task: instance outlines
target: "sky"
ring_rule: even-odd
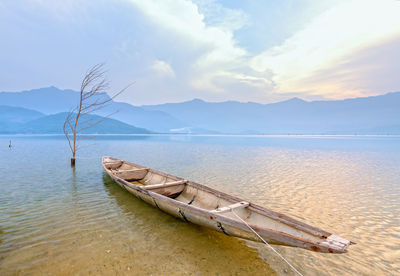
[[[184,101],[198,98],[209,101],[234,101],[269,103],[297,97],[307,100],[340,99],[384,94],[400,90],[400,0],[282,0],[278,1],[202,0],[101,0],[91,1],[66,0],[62,1],[42,0],[0,0],[0,91],[18,91],[50,86],[78,90],[86,69],[96,64],[106,62],[107,77],[111,84],[110,94],[121,89],[130,83],[136,83],[117,99],[137,105]]]

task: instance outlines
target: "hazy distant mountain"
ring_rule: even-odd
[[[52,114],[69,111],[71,107],[75,106],[79,98],[78,93],[72,90],[61,90],[57,88],[52,86],[52,87],[43,88],[26,91],[18,92],[0,92],[0,102],[2,105],[13,106],[21,107],[29,109],[36,110],[45,114]]]
[[[0,122],[20,123],[24,123],[29,121],[35,119],[45,116],[46,115],[42,113],[34,110],[18,107],[14,107],[2,105],[0,105]]]
[[[400,134],[400,92],[373,97],[358,98],[334,101],[317,101],[309,102],[296,98],[274,104],[243,103],[231,101],[216,103],[207,102],[197,99],[181,103],[171,103],[141,107],[147,110],[158,110],[168,113],[177,118],[183,118],[188,125],[214,130],[224,133],[242,133],[283,134]]]
[[[0,106],[0,133],[7,133],[14,132],[16,127],[29,121],[45,116],[44,114],[37,111],[32,110],[24,108],[16,107],[4,106]]]
[[[0,133],[5,134],[10,134],[14,133],[23,134],[63,134],[63,124],[68,113],[59,113],[52,115],[42,115],[36,118],[32,117],[32,120],[17,121],[14,118],[22,117],[18,111],[22,111],[22,114],[28,114],[30,111],[34,116],[36,111],[13,107],[6,107],[8,108],[1,107],[0,112],[6,110],[9,112],[8,118],[2,119],[4,116],[0,116]],[[116,120],[108,118],[100,123],[86,130],[82,131],[82,134],[147,134],[152,132],[142,128],[138,128]],[[96,115],[86,115],[81,118],[81,122],[89,120],[97,121],[102,119],[103,117]],[[17,115],[13,117],[12,114]]]
[[[66,117],[68,113],[64,112],[65,113],[60,113],[43,117],[26,123],[22,126],[22,130],[26,133],[63,133],[62,127]],[[142,128],[138,128],[125,123],[121,122],[117,120],[108,118],[96,125],[86,130],[82,131],[82,134],[147,134],[151,133],[150,131]],[[81,118],[81,122],[89,120],[97,121],[102,119],[103,117],[96,115],[85,115]]]
[[[0,103],[4,105],[21,107],[36,110],[47,115],[62,112],[67,112],[77,105],[79,98],[79,93],[72,90],[61,90],[55,87],[49,87],[45,88],[37,89],[27,91],[17,92],[0,92]],[[107,107],[97,112],[97,115],[105,116],[116,111],[119,111],[111,116],[113,118],[119,120],[128,124],[158,132],[169,132],[170,129],[175,129],[187,127],[184,123],[170,115],[161,111],[144,110],[144,109],[125,103],[111,101]],[[108,97],[105,93],[101,97]]]
[[[310,102],[295,98],[274,104],[244,103],[232,101],[213,103],[197,99],[185,102],[136,107],[126,103],[112,102],[97,115],[105,115],[117,111],[112,117],[125,123],[157,132],[180,133],[219,133],[242,134],[400,134],[400,92],[373,97],[358,98],[334,101],[314,101]],[[21,92],[6,92],[0,93],[0,103],[15,106],[34,109],[46,114],[69,111],[77,102],[78,92],[70,90],[60,90],[54,87]],[[104,93],[101,97],[109,97]]]

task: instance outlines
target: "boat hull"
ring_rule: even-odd
[[[241,221],[236,219],[231,215],[227,217],[226,213],[220,213],[215,211],[194,206],[189,202],[182,202],[164,195],[134,184],[119,177],[106,166],[103,157],[103,165],[104,169],[108,174],[121,187],[145,202],[152,205],[160,210],[184,221],[192,223],[216,230],[226,235],[261,242],[261,240],[249,227],[249,226],[270,244],[282,245],[302,248],[313,251],[325,253],[344,253],[352,242],[318,229],[296,221],[284,215],[270,211],[260,206],[251,203],[247,208],[253,212],[256,212],[266,216],[274,223],[279,223],[284,224],[283,229],[291,229],[286,232],[267,227],[262,227],[256,224],[251,224],[247,225]],[[189,185],[196,188],[215,193],[221,198],[225,197],[230,200],[240,202],[241,199],[225,194],[194,182],[188,182],[184,185]],[[153,174],[178,178],[155,170],[149,169]],[[293,234],[298,232],[303,234],[299,236]],[[140,166],[132,163],[128,163],[136,166]]]
[[[125,184],[121,181],[117,179],[114,179],[120,186],[141,200],[155,207],[160,210],[173,216],[183,221],[188,222],[209,228],[224,233],[225,235],[232,236],[255,241],[260,241],[258,237],[253,233],[249,232],[248,229],[244,230],[238,228],[228,224],[227,222],[223,222],[214,214],[200,209],[193,206],[188,206],[185,204],[162,198],[158,194],[139,189],[135,189]],[[264,238],[275,244],[282,244],[278,242],[270,240],[266,237]]]

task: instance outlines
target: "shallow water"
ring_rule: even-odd
[[[277,250],[305,275],[394,275],[400,272],[400,137],[348,136],[98,136],[94,144],[78,153],[76,170],[69,168],[69,150],[63,136],[12,136],[14,148],[8,149],[9,137],[0,135],[0,275],[31,274],[65,275],[70,274],[101,274],[105,275],[124,274],[207,275],[211,274],[226,275],[293,275],[292,271],[264,245],[228,237],[220,233],[182,222],[142,202],[123,190],[102,172],[101,155],[109,155],[151,167],[193,180],[283,213],[356,242],[347,254],[337,255],[316,253],[305,250],[275,246]]]

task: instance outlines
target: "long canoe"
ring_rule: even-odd
[[[265,241],[271,244],[290,246],[325,253],[345,253],[352,242],[335,235],[255,204],[191,181],[143,166],[111,157],[102,157],[103,169],[122,187],[137,197],[161,210],[185,221],[211,228],[221,232],[227,235],[260,242],[262,237]]]

